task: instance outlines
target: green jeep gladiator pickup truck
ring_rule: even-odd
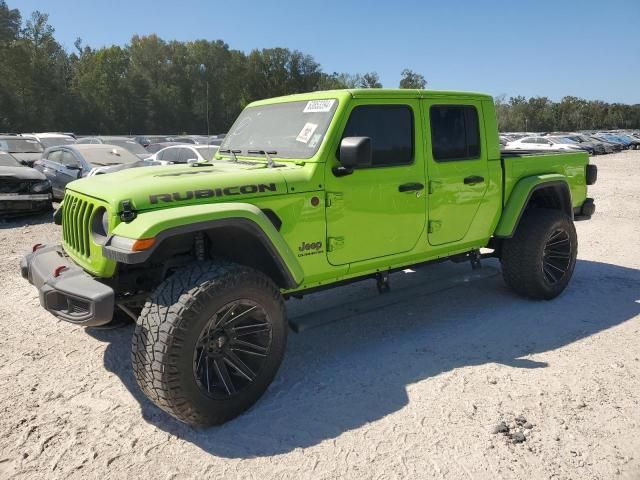
[[[240,414],[257,401],[273,379],[284,355],[288,327],[284,299],[366,278],[375,279],[381,291],[386,290],[388,273],[411,266],[446,259],[479,261],[481,247],[500,259],[505,283],[518,293],[536,299],[553,299],[565,289],[576,264],[577,240],[573,220],[590,218],[596,208],[586,192],[598,174],[585,153],[501,154],[494,106],[490,95],[458,92],[371,89],[316,92],[253,102],[240,114],[212,162],[129,170],[70,182],[57,218],[62,227],[61,245],[36,245],[21,263],[22,275],[38,288],[42,306],[60,319],[83,326],[100,326],[111,322],[115,311],[134,317],[136,324],[132,345],[133,370],[139,386],[155,404],[178,419],[191,424],[219,424]]]

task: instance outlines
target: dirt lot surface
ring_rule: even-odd
[[[0,478],[142,478],[165,479],[199,478],[298,479],[351,478],[544,479],[640,479],[640,151],[595,157],[600,179],[590,192],[599,210],[590,222],[578,222],[579,258],[572,284],[560,298],[546,303],[521,299],[506,290],[499,275],[439,287],[439,276],[459,278],[470,271],[468,265],[444,264],[397,278],[387,304],[359,313],[349,305],[362,305],[377,295],[371,281],[289,302],[292,317],[333,304],[348,318],[290,335],[286,358],[276,380],[262,400],[245,415],[219,428],[193,430],[170,419],[140,395],[128,361],[132,327],[108,331],[89,331],[58,321],[39,307],[35,289],[19,276],[18,263],[25,249],[35,242],[56,242],[60,231],[45,218],[0,224]],[[423,283],[429,292],[399,301],[394,292]],[[515,438],[492,431],[503,421]],[[496,263],[484,262],[489,273]]]

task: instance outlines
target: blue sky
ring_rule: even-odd
[[[478,0],[418,1],[408,0],[355,2],[327,0],[303,1],[266,1],[230,0],[226,1],[164,0],[6,0],[10,8],[19,8],[25,17],[35,9],[48,13],[58,40],[70,51],[77,36],[92,47],[127,43],[133,34],[157,34],[167,40],[222,39],[232,48],[242,50],[280,46],[299,50],[313,56],[327,72],[355,72],[377,71],[385,87],[397,87],[402,68],[410,68],[423,74],[429,82],[428,88],[481,91],[494,95],[548,96],[555,100],[570,95],[613,102],[640,103],[640,0],[570,0],[504,1]]]

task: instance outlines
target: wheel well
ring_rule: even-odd
[[[273,254],[269,250],[265,242],[256,236],[248,233],[244,228],[232,225],[212,229],[204,232],[207,239],[207,250],[212,257],[224,257],[234,262],[254,268],[264,273],[274,281],[280,288],[288,285],[285,275]]]
[[[525,213],[535,209],[548,209],[559,210],[565,213],[569,218],[573,220],[573,212],[570,189],[565,181],[554,181],[534,186],[520,210],[517,218],[510,231],[496,235],[494,243],[496,249],[500,248],[500,239],[511,238],[515,233]]]
[[[165,265],[162,277],[166,277],[173,270],[185,264],[206,258],[213,259],[217,257],[222,257],[239,264],[251,267],[264,273],[274,281],[280,288],[291,288],[292,282],[285,265],[281,262],[269,240],[264,239],[241,224],[235,225],[231,224],[181,233],[165,238],[158,246],[145,264],[149,266],[154,265]],[[197,246],[197,239],[200,234],[200,241],[201,247]]]
[[[525,211],[535,208],[543,208],[561,210],[565,212],[572,219],[573,213],[570,192],[568,186],[563,182],[546,185],[544,184],[534,189],[529,198],[526,206]]]

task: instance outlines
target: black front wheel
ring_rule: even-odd
[[[503,242],[501,258],[503,277],[508,286],[521,295],[537,299],[552,299],[564,291],[572,276],[575,266],[577,254],[577,237],[573,221],[563,211],[547,209],[534,209],[525,213],[513,237]]]
[[[237,416],[253,405],[261,396],[274,378],[283,357],[286,344],[287,326],[283,300],[278,287],[262,273],[247,267],[227,262],[198,262],[177,272],[162,283],[151,296],[138,319],[133,340],[132,355],[133,369],[138,384],[151,401],[175,418],[193,425],[209,425],[220,424]]]

